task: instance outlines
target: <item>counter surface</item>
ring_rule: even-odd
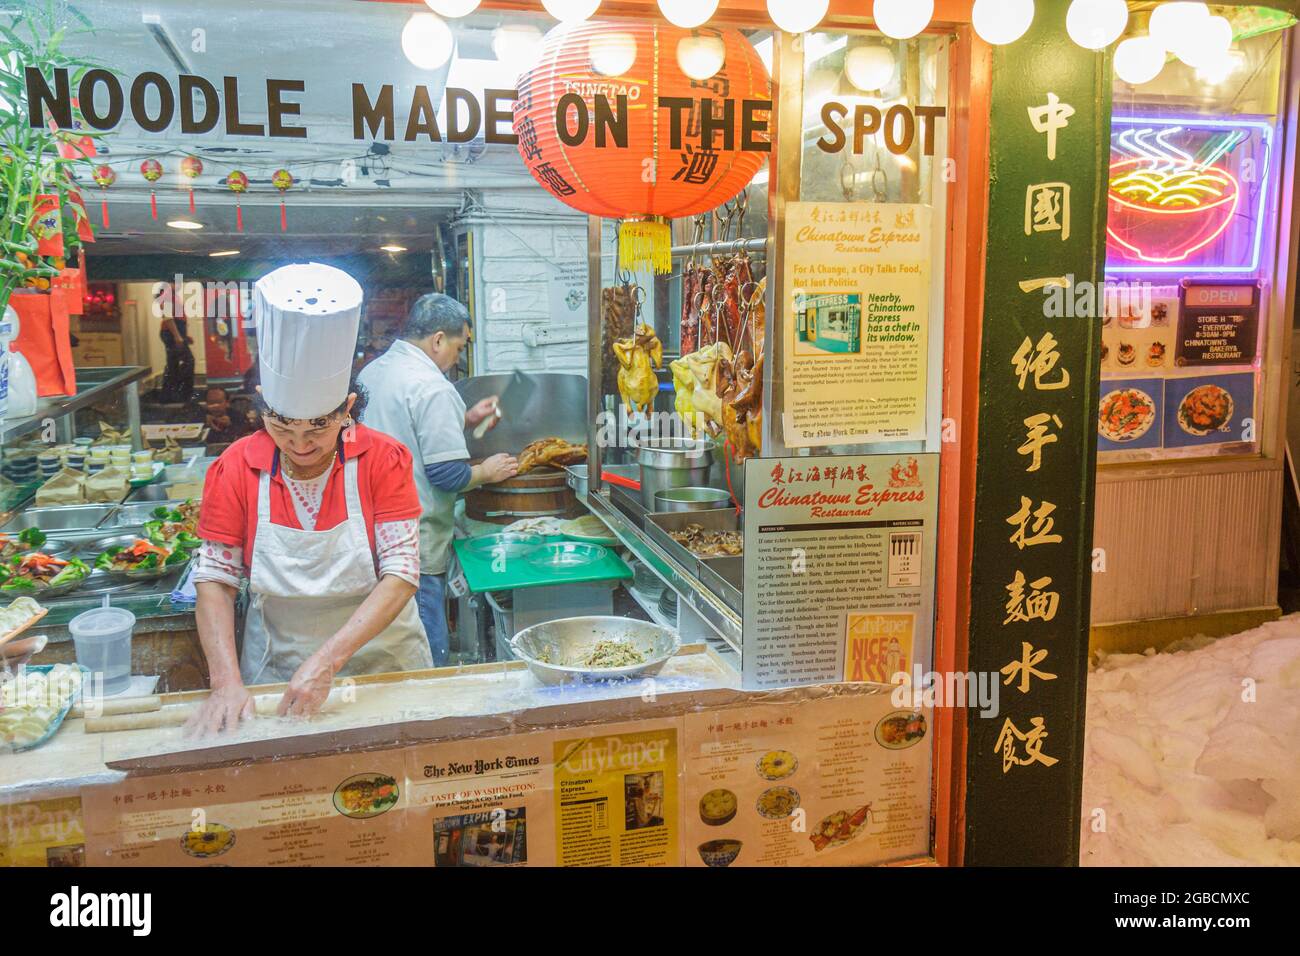
[[[343,750],[361,750],[445,739],[495,735],[639,716],[649,709],[682,708],[698,697],[725,699],[739,693],[739,675],[701,644],[684,647],[653,680],[550,688],[539,683],[520,661],[359,679],[354,683],[338,682],[322,713],[309,721],[260,716],[231,735],[200,740],[186,739],[180,727],[86,734],[83,719],[69,719],[48,744],[34,750],[0,759],[0,803],[76,795],[82,787],[118,782],[130,773],[225,765],[249,760],[297,757]],[[164,707],[188,704],[203,698],[204,692],[164,695]],[[255,695],[275,694],[284,684],[254,688]]]

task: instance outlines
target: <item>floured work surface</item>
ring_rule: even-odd
[[[260,716],[223,735],[200,738],[185,737],[181,726],[87,734],[82,720],[69,720],[53,740],[35,751],[6,757],[0,764],[0,800],[118,778],[123,771],[134,773],[215,766],[259,759],[296,757],[340,751],[399,746],[417,742],[526,732],[549,726],[564,726],[640,717],[699,704],[725,702],[738,694],[739,675],[701,644],[683,647],[655,678],[621,683],[544,686],[519,662],[476,666],[459,671],[448,668],[414,680],[392,675],[379,679],[361,678],[352,686],[336,687],[321,714],[308,720]],[[201,700],[203,693],[163,695],[165,708]],[[252,688],[256,695],[272,688]]]

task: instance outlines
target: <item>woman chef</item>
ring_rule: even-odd
[[[212,691],[189,726],[189,732],[217,732],[255,713],[246,685],[288,681],[278,713],[305,716],[320,710],[335,676],[431,668],[433,659],[413,599],[419,583],[418,519],[421,513],[408,450],[396,440],[353,422],[364,403],[350,380],[363,291],[347,273],[315,263],[282,267],[263,277],[255,287],[254,313],[257,323],[264,428],[230,446],[211,467],[206,479],[198,529],[201,544],[196,575],[198,632],[209,667]],[[248,576],[251,595],[241,655],[236,660],[234,602],[241,574]]]

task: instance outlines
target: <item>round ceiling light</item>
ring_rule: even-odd
[[[1126,0],[1073,0],[1067,12],[1066,23],[1067,33],[1076,44],[1086,49],[1097,50],[1107,47],[1122,35],[1127,25],[1129,15]]]
[[[1114,68],[1117,75],[1126,82],[1135,86],[1149,82],[1159,75],[1165,64],[1166,52],[1159,42],[1148,36],[1141,36],[1127,39],[1120,43],[1114,53]]]
[[[802,34],[816,27],[824,17],[829,7],[829,0],[767,0],[767,8],[770,16],[776,26],[784,32],[792,34]]]
[[[922,32],[929,24],[933,16],[934,8],[934,0],[873,0],[872,18],[880,32],[894,39],[908,39]]]
[[[706,23],[719,7],[719,0],[658,0],[658,5],[661,12],[670,23],[684,29],[693,29]]]
[[[972,12],[972,23],[976,33],[985,41],[993,45],[1003,45],[1019,39],[1028,29],[1034,18],[1034,0],[975,0]]]
[[[677,56],[678,64],[684,74],[694,80],[701,81],[706,80],[717,74],[725,63],[725,45],[721,37],[692,35],[681,39],[677,46]]]
[[[454,40],[451,30],[441,18],[431,13],[420,12],[410,17],[402,31],[401,42],[403,53],[411,64],[420,69],[433,70],[440,68],[449,61],[454,50]]]

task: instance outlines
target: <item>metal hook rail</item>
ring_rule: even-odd
[[[703,242],[671,247],[671,257],[678,258],[697,256],[716,256],[745,253],[766,255],[768,241],[764,238],[751,238],[753,239]]]

